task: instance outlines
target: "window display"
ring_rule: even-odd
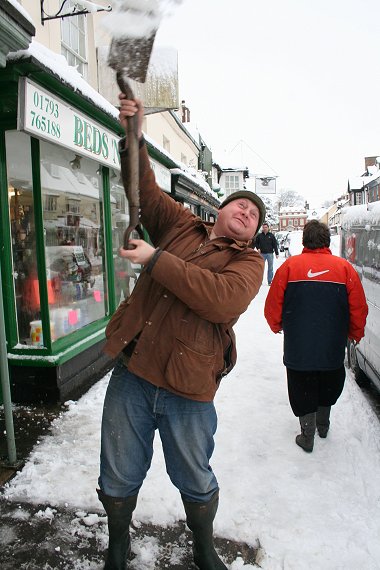
[[[6,133],[7,172],[8,178],[8,195],[11,230],[13,271],[17,316],[18,337],[21,344],[32,344],[32,333],[36,326],[31,323],[41,322],[40,307],[39,284],[37,270],[33,197],[30,137],[22,133],[11,131]],[[40,324],[40,328],[39,343],[42,335],[42,329]]]
[[[41,167],[41,185],[46,253],[47,281],[51,283],[54,296],[49,302],[51,331],[55,339],[65,335],[105,316],[106,312],[106,275],[104,267],[102,190],[101,167],[93,161],[50,143],[41,141],[40,145]]]
[[[40,171],[46,263],[46,279],[51,337],[53,341],[104,317],[107,309],[106,287],[106,274],[104,269],[102,183],[101,169],[95,161],[76,155],[71,151],[46,142],[40,142]],[[11,227],[13,266],[19,344],[37,347],[44,347],[41,317],[40,286],[37,267],[35,217],[33,195],[30,137],[22,132],[8,131],[6,137],[8,192]]]
[[[129,297],[132,292],[138,277],[141,271],[141,266],[137,264],[133,264],[128,260],[118,256],[118,249],[123,246],[123,239],[124,233],[129,224],[129,220],[128,203],[125,194],[124,188],[119,175],[112,170],[110,172],[110,187],[111,197],[113,253],[114,261],[114,276],[116,303],[117,307],[121,302]]]

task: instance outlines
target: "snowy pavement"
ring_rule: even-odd
[[[220,506],[215,523],[215,532],[219,536],[260,548],[260,567],[265,570],[380,570],[380,427],[378,419],[349,374],[343,394],[332,411],[331,428],[326,441],[317,437],[313,454],[307,454],[293,443],[298,430],[298,420],[293,416],[288,402],[285,371],[282,362],[282,335],[272,334],[263,317],[263,306],[269,286],[263,285],[258,295],[236,326],[239,358],[236,368],[223,382],[216,398],[219,423],[212,465],[220,484]],[[9,501],[39,506],[39,511],[52,519],[65,509],[76,512],[79,520],[85,520],[88,531],[95,532],[99,552],[106,546],[105,520],[95,492],[98,473],[99,438],[102,403],[108,380],[108,375],[78,401],[69,403],[67,412],[53,423],[51,433],[37,444],[23,470],[5,487],[4,494]],[[151,469],[141,491],[134,519],[136,525],[175,525],[184,518],[180,496],[166,475],[159,437],[155,441],[156,450]],[[172,566],[155,566],[160,557],[158,541],[150,535],[135,540],[133,551],[136,556],[131,567],[141,570]],[[99,558],[83,557],[68,568],[101,569]],[[258,568],[253,564],[245,564],[243,558],[237,554],[235,560],[229,563],[230,570]],[[80,535],[72,531],[72,549]],[[59,549],[59,535],[55,543]]]

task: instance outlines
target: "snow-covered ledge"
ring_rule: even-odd
[[[0,7],[0,68],[6,66],[6,57],[9,52],[28,48],[32,38],[35,34],[35,28],[29,15],[21,5],[15,0],[2,0]]]

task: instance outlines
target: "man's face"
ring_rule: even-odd
[[[267,224],[263,224],[262,228],[264,233],[266,234],[267,232],[268,234],[269,228]]]
[[[214,232],[218,237],[223,236],[235,239],[241,241],[248,241],[255,235],[257,230],[260,214],[258,207],[251,201],[245,198],[239,198],[230,202],[219,211],[217,220],[214,226]]]

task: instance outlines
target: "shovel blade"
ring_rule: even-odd
[[[116,71],[121,73],[125,76],[141,83],[145,82],[151,54],[155,37],[155,31],[152,35],[146,38],[120,38],[112,40],[108,57],[108,65]]]

